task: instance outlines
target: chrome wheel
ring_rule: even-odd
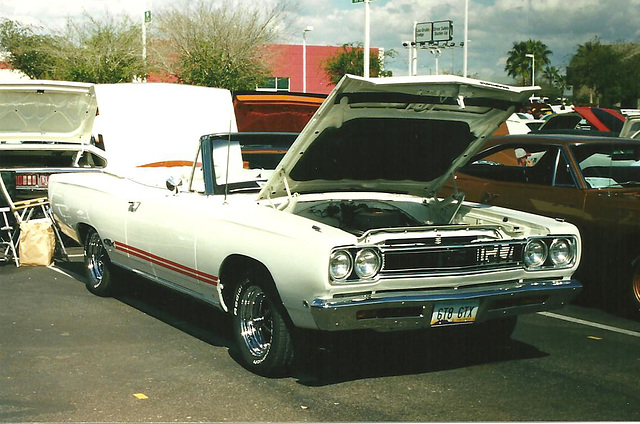
[[[237,312],[239,321],[241,336],[244,343],[250,354],[255,358],[253,362],[256,363],[260,362],[266,358],[271,347],[273,332],[272,310],[264,292],[259,286],[251,286],[243,290],[238,301],[238,308]]]
[[[271,376],[283,375],[287,373],[294,357],[294,347],[289,326],[286,320],[286,312],[273,286],[273,282],[267,274],[262,272],[254,272],[246,276],[244,280],[234,287],[233,301],[233,331],[239,357],[246,368],[260,375]]]
[[[89,236],[85,248],[86,265],[89,279],[89,284],[96,288],[102,283],[104,275],[106,252],[99,236],[97,232],[93,231]]]
[[[88,290],[97,295],[102,296],[109,296],[114,289],[109,267],[110,265],[108,254],[98,233],[94,229],[90,229],[87,235],[84,246],[84,260],[87,279],[87,286]]]

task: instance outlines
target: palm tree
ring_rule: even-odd
[[[550,85],[554,86],[559,83],[561,78],[560,72],[557,67],[551,66],[546,66],[543,70],[543,77],[548,81]]]
[[[545,65],[549,65],[550,61],[549,57],[552,53],[545,44],[538,40],[529,39],[528,41],[514,42],[513,47],[508,53],[509,56],[506,63],[505,70],[509,76],[516,78],[521,77],[522,85],[526,85],[531,79],[531,74],[532,62],[531,58],[525,55],[530,54],[534,55],[537,69],[542,69]]]

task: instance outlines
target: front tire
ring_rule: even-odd
[[[234,294],[233,315],[232,319],[234,336],[239,353],[246,368],[257,374],[267,376],[277,376],[284,375],[288,370],[293,360],[293,344],[290,332],[284,317],[285,312],[277,297],[271,294],[264,284],[249,277],[236,287]]]
[[[112,295],[115,289],[113,281],[111,277],[110,262],[107,252],[99,235],[95,229],[90,229],[85,239],[84,248],[84,257],[85,271],[87,279],[86,285],[88,290],[96,295],[104,297]]]

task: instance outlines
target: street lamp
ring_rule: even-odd
[[[307,93],[306,92],[306,33],[313,30],[313,26],[307,26],[303,31],[303,92]]]
[[[431,54],[435,56],[435,61],[436,75],[439,75],[439,58],[441,54],[441,49],[436,47],[437,48],[430,48],[429,50]]]
[[[531,69],[532,67],[531,85],[534,86],[535,84],[535,55],[533,54],[525,54],[525,56],[532,59],[532,64]]]
[[[402,46],[408,49],[408,64],[409,66],[408,71],[408,75],[411,76],[413,75],[413,70],[414,54],[413,54],[415,42],[407,41],[403,41]]]

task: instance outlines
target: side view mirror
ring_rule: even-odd
[[[183,182],[181,178],[173,177],[175,176],[170,176],[166,181],[166,185],[167,189],[173,192],[177,193],[180,186],[182,186]]]

